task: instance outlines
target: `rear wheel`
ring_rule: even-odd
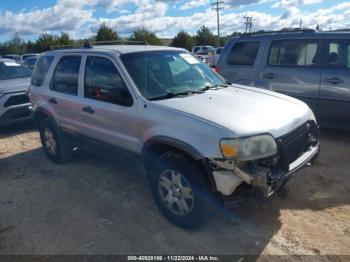
[[[54,123],[48,119],[40,121],[39,127],[40,137],[43,148],[46,154],[50,160],[56,163],[65,163],[72,159],[72,147],[70,147],[62,132],[58,129]]]
[[[209,207],[208,188],[204,178],[202,169],[193,161],[180,154],[174,153],[166,153],[161,156],[153,159],[148,175],[153,196],[158,207],[161,212],[169,221],[178,226],[183,228],[192,229],[199,227],[206,221],[209,215]]]

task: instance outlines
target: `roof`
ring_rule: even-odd
[[[94,52],[98,51],[103,52],[116,52],[120,54],[132,53],[149,51],[153,51],[174,50],[183,50],[183,49],[172,47],[161,46],[143,45],[96,45],[89,48],[76,48],[62,49],[51,51],[45,52],[48,53],[56,53],[61,54],[59,53],[80,52]]]
[[[1,58],[0,56],[0,62],[14,62],[18,63],[16,60],[7,58]]]
[[[319,32],[315,31],[305,31],[299,30],[301,31],[278,31],[250,33],[240,35],[233,37],[233,39],[246,38],[287,38],[302,37],[300,38],[307,37],[312,37],[316,38],[323,37],[340,37],[349,36],[350,38],[350,33],[348,32],[334,31],[323,31]]]

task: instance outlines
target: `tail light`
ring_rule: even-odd
[[[220,73],[220,71],[219,67],[214,67],[214,71],[217,73]]]

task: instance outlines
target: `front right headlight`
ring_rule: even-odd
[[[239,161],[244,161],[260,159],[268,157],[277,154],[277,146],[272,136],[267,134],[262,134],[264,135],[259,135],[248,137],[232,139],[221,139],[220,144],[221,151],[224,157],[230,159],[236,159]]]

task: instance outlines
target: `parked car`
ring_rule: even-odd
[[[28,98],[26,94],[30,83],[30,79],[31,73],[26,67],[17,62],[13,60],[0,58],[0,126],[8,125],[13,124],[19,122],[27,121],[31,119],[31,112],[29,108],[31,105]]]
[[[220,47],[215,49],[215,54],[209,56],[208,59],[208,65],[212,67],[216,67],[217,65],[218,60],[223,49],[223,47]]]
[[[28,53],[26,54],[22,54],[20,57],[20,62],[23,63],[24,63],[24,61],[28,58],[34,57],[34,58],[39,56],[39,54],[33,53]]]
[[[9,54],[7,55],[3,55],[1,58],[14,60],[18,62],[21,62],[21,57],[19,55],[15,55]]]
[[[202,60],[203,62],[208,63],[208,57],[215,54],[215,48],[211,46],[196,46],[191,50],[193,50],[193,54],[198,58]]]
[[[129,45],[125,46],[94,46],[82,49],[66,49],[47,52],[41,55],[34,69],[29,92],[34,118],[39,130],[43,148],[48,158],[57,163],[64,163],[72,158],[73,147],[84,148],[95,152],[119,149],[115,152],[127,151],[142,163],[149,179],[151,191],[159,209],[168,220],[181,227],[192,228],[200,226],[208,217],[211,203],[237,201],[242,192],[259,192],[266,197],[278,191],[280,196],[286,196],[286,184],[293,174],[315,158],[319,152],[317,123],[313,114],[306,104],[290,97],[269,91],[237,85],[229,86],[222,77],[183,49],[167,47]]]
[[[33,70],[35,64],[38,58],[37,56],[32,56],[25,58],[23,62],[23,65],[30,69],[31,70]]]
[[[321,127],[337,128],[350,130],[350,33],[328,32],[316,32],[308,30],[296,31],[298,32],[269,33],[243,36],[232,38],[225,47],[219,60],[218,67],[221,75],[231,82],[265,89],[274,91],[298,98],[308,104],[315,114]]]

